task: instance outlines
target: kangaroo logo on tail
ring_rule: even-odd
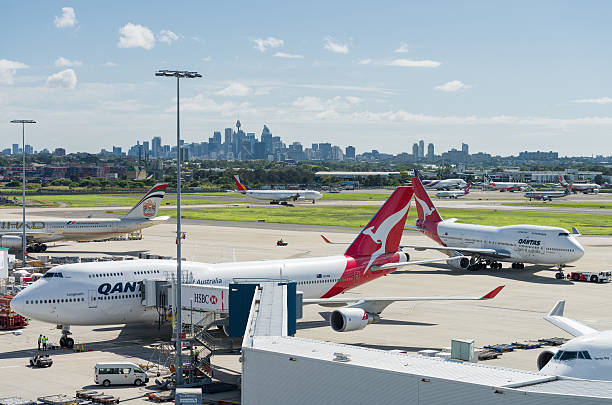
[[[418,216],[419,221],[439,222],[443,220],[442,219],[428,195],[421,182],[417,176],[412,177],[412,183],[414,190],[416,204]]]
[[[386,253],[395,253],[398,249],[413,193],[412,187],[398,187],[349,247],[345,253],[345,255],[353,257],[365,257],[369,256],[369,260],[365,270],[366,271],[370,268],[377,258]]]

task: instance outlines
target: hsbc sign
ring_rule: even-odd
[[[229,291],[228,287],[214,286],[195,284],[184,284],[182,290],[181,298],[182,302],[182,308],[185,310],[189,310],[223,312],[228,312],[228,291]]]

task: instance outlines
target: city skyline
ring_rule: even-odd
[[[519,2],[503,5],[475,1],[467,3],[399,3],[389,7],[357,2],[290,4],[279,2],[229,4],[185,3],[190,13],[170,9],[161,2],[108,3],[105,7],[69,1],[36,1],[27,4],[9,0],[1,17],[6,36],[10,36],[0,56],[0,104],[5,122],[20,118],[36,119],[39,124],[28,129],[26,143],[50,149],[57,147],[94,153],[109,145],[126,145],[157,136],[170,140],[174,132],[173,84],[153,78],[156,69],[173,68],[196,70],[205,77],[182,85],[182,136],[188,144],[209,137],[219,127],[237,119],[251,123],[254,129],[266,124],[289,144],[298,141],[308,145],[324,140],[339,145],[353,145],[359,150],[377,149],[384,153],[411,152],[413,140],[430,139],[439,150],[448,150],[465,141],[472,151],[511,156],[525,150],[557,150],[561,155],[589,156],[611,148],[612,112],[612,87],[607,80],[610,57],[606,39],[612,31],[604,17],[612,11],[610,3],[593,1],[589,7],[555,2]],[[0,133],[9,145],[17,141],[18,129],[7,124],[0,127]],[[119,3],[122,13],[113,12]]]

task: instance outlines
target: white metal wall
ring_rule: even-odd
[[[359,366],[349,363],[344,363],[293,356],[243,347],[242,403],[246,405],[273,404],[311,405],[316,404],[353,405],[365,404],[448,405],[470,404],[531,405],[571,405],[612,404],[611,400],[529,392],[510,389],[497,389],[487,386],[437,379],[423,378],[418,376]]]

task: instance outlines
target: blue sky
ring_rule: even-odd
[[[0,126],[1,148],[20,140],[18,128],[7,121],[23,118],[40,121],[27,129],[28,142],[38,149],[62,146],[71,151],[96,151],[116,145],[126,146],[161,135],[164,143],[175,142],[175,89],[173,80],[153,77],[156,69],[183,69],[201,72],[205,77],[182,82],[182,135],[186,142],[202,141],[240,119],[245,130],[259,134],[265,123],[286,142],[330,142],[343,146],[356,145],[358,153],[374,148],[391,154],[410,150],[415,141],[435,142],[437,154],[466,141],[472,150],[505,155],[525,150],[555,150],[564,155],[612,154],[612,85],[609,79],[612,55],[610,50],[612,2],[579,3],[566,1],[512,2],[367,2],[351,1],[271,2],[222,2],[186,1],[176,4],[155,1],[103,2],[67,1],[5,1],[0,19],[4,33],[0,49],[0,115],[6,124]]]

